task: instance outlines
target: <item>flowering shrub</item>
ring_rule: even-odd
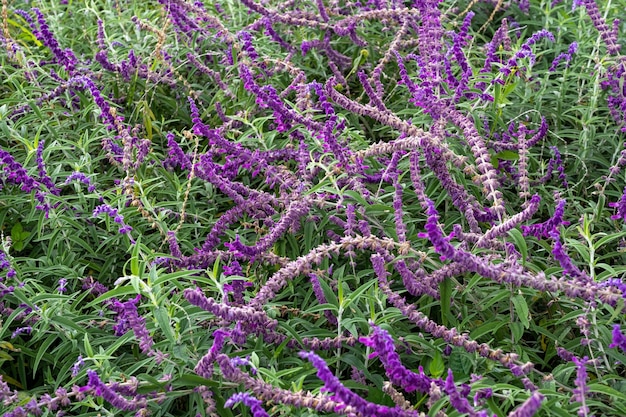
[[[347,416],[626,416],[625,229],[626,106],[623,1],[526,2],[380,1],[155,1],[104,0],[97,2],[2,2],[0,117],[0,240],[0,412],[5,416],[48,415]]]

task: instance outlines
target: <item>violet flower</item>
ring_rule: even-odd
[[[40,181],[53,195],[60,195],[60,189],[58,189],[52,180],[48,175],[43,157],[43,152],[45,141],[41,140],[38,145],[36,152],[36,159]]]
[[[615,324],[613,327],[612,336],[612,342],[609,346],[609,348],[614,348],[619,347],[621,350],[626,352],[626,336],[621,332],[619,324]]]
[[[529,58],[530,64],[533,65],[535,61],[535,56],[530,47],[543,38],[548,38],[551,42],[555,42],[554,34],[545,29],[543,29],[530,36],[520,48],[519,51],[515,53],[513,57],[508,60],[507,64],[500,69],[500,72],[506,75],[510,75],[515,67],[519,66],[518,61],[524,58]],[[520,70],[516,73],[519,74]]]
[[[238,234],[234,242],[225,245],[234,251],[238,252],[248,257],[252,257],[267,250],[285,233],[292,227],[300,222],[300,219],[306,215],[309,211],[311,206],[311,201],[307,200],[294,200],[289,206],[278,223],[272,228],[270,232],[258,240],[256,244],[252,246],[247,246],[241,243]]]
[[[21,190],[26,193],[29,193],[39,187],[39,183],[34,179],[28,175],[27,171],[21,164],[17,162],[9,152],[1,148],[0,149],[0,165],[4,165],[2,178],[0,178],[0,189],[2,189],[5,184],[10,183],[16,185],[21,185]]]
[[[113,327],[116,337],[125,334],[128,330],[132,330],[139,341],[139,346],[142,352],[150,354],[153,353],[152,347],[154,342],[146,327],[144,318],[140,316],[137,310],[137,304],[142,296],[138,294],[135,298],[124,302],[114,299],[110,305],[110,308],[117,313],[117,322]]]
[[[448,376],[446,379],[443,389],[449,397],[450,404],[460,413],[470,413],[470,415],[474,414],[474,411],[466,397],[467,396],[460,393],[454,381],[453,373],[451,369],[448,369]]]
[[[22,334],[25,334],[30,335],[32,331],[32,327],[31,326],[27,326],[25,327],[19,327],[12,333],[11,337],[12,339]]]
[[[76,362],[73,365],[71,369],[71,373],[72,377],[76,377],[80,371],[80,370],[85,364],[84,360],[82,356],[83,355],[79,355]]]
[[[269,417],[269,414],[264,410],[262,406],[262,402],[257,399],[251,395],[247,393],[238,393],[233,395],[226,401],[224,405],[225,407],[232,408],[236,403],[240,402],[246,406],[250,407],[253,417]]]
[[[233,299],[233,304],[240,306],[244,304],[244,292],[246,288],[254,285],[253,283],[242,279],[236,279],[227,284],[224,284],[223,289],[228,292],[232,293]],[[242,269],[238,261],[234,260],[229,265],[225,265],[223,269],[224,275],[228,277],[233,276],[242,277],[243,273]]]
[[[119,410],[126,411],[132,411],[146,407],[146,398],[138,397],[129,400],[112,390],[108,385],[103,383],[99,378],[96,372],[92,370],[87,370],[88,382],[87,387],[88,387],[94,390],[94,394],[101,397]]]
[[[575,278],[586,279],[590,278],[582,271],[578,267],[574,265],[571,259],[567,254],[561,242],[560,235],[557,229],[553,229],[550,233],[550,236],[554,241],[552,253],[554,257],[560,264],[563,269],[564,274],[571,276]]]
[[[73,74],[78,63],[78,61],[72,50],[68,48],[64,50],[62,50],[56,39],[50,30],[48,25],[41,11],[37,8],[32,8],[32,11],[36,14],[39,27],[38,35],[40,41],[51,50],[58,63],[64,67],[69,74]]]
[[[553,61],[549,69],[550,72],[554,71],[560,62],[565,62],[565,67],[568,68],[571,60],[573,56],[577,51],[578,47],[578,43],[574,41],[569,46],[567,52],[559,54]]]
[[[614,27],[611,29],[606,22],[601,13],[595,0],[581,0],[580,3],[584,4],[588,14],[594,26],[600,34],[600,36],[604,42],[610,55],[618,55],[622,46],[617,43],[618,39],[618,28],[614,23]]]
[[[546,238],[550,238],[552,230],[558,229],[561,225],[566,226],[571,223],[563,220],[564,212],[566,201],[565,199],[560,199],[557,204],[553,215],[547,221],[529,226],[523,225],[520,227],[524,236],[533,236],[539,239]]]
[[[119,225],[118,232],[121,234],[128,234],[132,231],[132,227],[124,223],[124,217],[120,214],[119,214],[117,209],[112,207],[107,204],[103,204],[98,206],[93,210],[92,217],[97,217],[101,214],[107,214],[111,218],[113,218],[113,221]]]
[[[424,393],[428,393],[433,380],[424,374],[422,367],[420,365],[418,373],[413,372],[409,370],[401,363],[399,355],[396,353],[394,344],[390,335],[384,330],[370,322],[373,332],[370,336],[358,338],[364,345],[372,348],[374,352],[371,356],[378,356],[384,366],[386,375],[388,376],[391,383],[399,386],[407,392],[418,391]],[[372,261],[383,258],[373,256]]]
[[[622,195],[620,198],[619,202],[612,202],[608,203],[609,207],[617,208],[617,212],[616,214],[611,216],[611,220],[616,220],[620,219],[624,221],[626,221],[626,187],[625,187]]]
[[[190,303],[199,307],[221,318],[230,322],[236,322],[241,321],[256,327],[266,328],[273,331],[278,326],[278,322],[269,318],[265,312],[257,310],[251,307],[236,307],[218,303],[212,298],[205,297],[201,289],[197,288],[195,289],[187,288],[184,292],[184,296]]]
[[[319,278],[316,274],[312,273],[309,275],[313,290],[318,302],[321,304],[326,304],[327,300],[320,283]],[[329,310],[325,308],[324,314],[329,323],[334,326],[338,325],[337,317]]]
[[[363,417],[383,417],[418,416],[418,412],[404,410],[397,406],[393,408],[369,402],[365,400],[344,386],[328,367],[325,361],[313,352],[300,352],[299,356],[310,361],[317,370],[317,375],[324,383],[324,388],[328,391],[333,393],[335,398],[339,400],[347,406],[353,406]]]
[[[226,337],[230,335],[229,331],[223,329],[219,329],[213,332],[213,337],[214,341],[212,346],[209,350],[207,354],[200,359],[194,368],[194,372],[203,377],[209,379],[213,373],[213,365],[217,356],[220,354],[225,342]]]
[[[97,297],[107,292],[108,288],[90,276],[83,278],[82,289],[88,292]]]
[[[534,391],[528,399],[514,411],[509,414],[508,417],[532,417],[540,408],[545,396],[538,391]]]
[[[96,188],[92,183],[90,178],[85,175],[85,174],[78,171],[74,171],[67,177],[64,183],[64,185],[66,185],[73,181],[77,180],[82,183],[88,186],[88,192],[94,192]]]
[[[576,366],[577,370],[577,375],[575,381],[576,388],[573,390],[573,394],[570,402],[577,402],[581,403],[578,413],[578,417],[588,417],[590,410],[586,402],[586,398],[588,394],[589,390],[587,386],[587,374],[586,365],[588,361],[588,357],[586,356],[582,358],[574,357],[572,360]]]
[[[12,267],[8,256],[4,251],[0,250],[0,271],[5,269],[7,270],[6,274],[6,278],[12,278],[16,276],[16,272]],[[0,276],[0,282],[4,280]]]

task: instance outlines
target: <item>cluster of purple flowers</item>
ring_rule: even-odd
[[[486,46],[486,59],[476,78],[467,46],[481,40],[471,37],[474,12],[467,13],[456,30],[446,31],[439,0],[416,1],[409,7],[398,0],[348,3],[318,0],[307,7],[291,1],[274,10],[267,1],[242,0],[254,21],[234,34],[200,2],[160,0],[188,63],[177,70],[164,47],[165,33],[134,18],[138,30],[149,30],[159,38],[152,69],[131,49],[124,60],[114,62],[102,21],[98,20],[96,61],[104,74],[128,82],[137,77],[186,97],[191,123],[187,130],[165,134],[166,146],[127,123],[102,80],[71,50],[60,47],[40,9],[19,13],[53,58],[50,78],[59,84],[36,101],[39,105],[79,91],[90,93],[108,133],[101,146],[111,165],[126,176],[117,182],[133,229],[119,210],[100,199],[90,216],[107,215],[136,250],[143,250],[131,235],[142,219],[148,221],[170,253],[151,270],[202,270],[223,261],[224,293],[207,295],[200,278],[191,288],[173,290],[172,296],[184,297],[184,307],[196,313],[183,319],[202,317],[213,345],[197,355],[193,371],[204,379],[220,377],[244,388],[224,402],[227,408],[241,402],[256,417],[270,416],[262,405],[273,403],[353,416],[420,416],[411,401],[416,391],[430,412],[441,399],[455,413],[486,417],[495,389],[477,390],[449,369],[445,377],[429,375],[422,366],[410,370],[389,332],[371,322],[371,335],[358,337],[356,327],[346,327],[345,316],[356,311],[344,295],[351,286],[332,275],[332,264],[346,262],[336,276],[351,268],[356,281],[367,278],[382,299],[371,300],[370,310],[389,304],[426,338],[447,344],[447,348],[431,347],[450,356],[453,347],[504,368],[528,398],[510,412],[509,417],[533,416],[546,398],[537,388],[533,362],[522,362],[522,356],[478,341],[448,323],[452,281],[459,283],[455,293],[464,291],[461,277],[471,274],[473,287],[498,285],[561,294],[582,304],[615,306],[626,297],[626,285],[619,281],[597,282],[566,253],[562,232],[568,225],[564,199],[557,197],[553,216],[542,222],[531,223],[545,201],[531,187],[548,182],[556,170],[561,187],[569,188],[563,157],[555,146],[544,177],[532,182],[533,146],[549,139],[546,116],[532,128],[530,119],[501,122],[484,115],[482,133],[472,112],[495,100],[490,91],[534,70],[541,39],[556,41],[551,31],[543,28],[514,48],[509,33],[515,22],[504,19]],[[150,400],[161,401],[162,395],[140,393],[135,380],[128,385],[102,381],[95,369],[84,369],[91,361],[80,355],[68,371],[75,378],[87,378],[87,384],[17,405],[18,397],[0,377],[0,399],[13,410],[6,415],[41,414],[43,406],[52,411],[88,396],[98,396],[116,409],[146,416]],[[311,362],[322,385],[319,395],[285,390],[265,382],[250,360],[223,352],[247,349],[252,338],[280,351],[301,349],[300,358]],[[355,347],[358,341],[370,351],[368,367],[378,358],[384,372],[385,390],[395,405],[372,403],[345,385],[320,352]],[[0,147],[0,188],[11,184],[33,195],[47,216],[52,206],[49,199],[63,200],[42,139],[36,149],[36,175],[15,159],[13,152]],[[145,167],[185,176],[188,186],[175,228],[161,227],[167,222],[145,208],[133,189]],[[594,0],[581,1],[615,61],[602,84],[609,93],[608,108],[620,124],[626,115],[625,63],[618,42],[618,25],[608,28]],[[333,332],[329,337],[297,337],[274,313],[279,294],[308,278],[311,289],[303,303],[338,304],[320,314],[308,314],[305,308],[285,308],[284,313],[316,317],[314,325]],[[106,306],[115,313],[114,336],[132,331],[141,351],[160,365],[167,355],[155,349],[160,340],[149,329],[139,295],[128,300],[110,299]],[[550,265],[560,265],[563,273],[546,274],[529,268],[509,236],[519,227],[523,237],[552,241]],[[204,244],[187,245],[191,227],[185,208],[199,188],[215,195],[211,210],[218,214],[206,231],[193,233]],[[580,404],[578,415],[589,416],[588,357],[561,352],[561,357],[577,368],[571,400]],[[202,80],[207,76],[219,99],[249,98],[249,109],[211,101],[176,72],[190,70]],[[371,20],[394,36],[383,50],[363,33]],[[574,41],[551,62],[548,72],[569,66],[580,45]],[[353,131],[354,120],[362,121],[385,140],[367,145]],[[73,170],[62,185],[77,181],[96,193],[95,176]],[[322,58],[326,81],[315,78],[297,64]],[[106,286],[88,276],[81,287],[91,299],[107,292]],[[284,57],[265,56],[255,33],[267,35]],[[418,308],[426,299],[438,300],[442,313],[441,323]],[[8,249],[0,251],[0,267],[9,279],[16,276]],[[619,201],[608,204],[617,210],[612,220],[626,220],[626,187]],[[20,340],[35,332],[36,322],[13,328],[12,338]],[[626,350],[626,337],[615,323],[610,346]],[[57,298],[71,298],[67,278],[59,278],[56,285]],[[196,390],[210,411],[216,407],[207,386]],[[304,253],[279,249],[285,241],[308,247]],[[442,200],[455,223],[440,225]],[[248,123],[260,132],[259,137],[238,137]],[[590,342],[588,322],[578,321],[587,347]],[[214,108],[219,126],[209,126],[205,114]],[[153,147],[164,151],[165,158],[152,166]],[[354,61],[345,43],[363,48]],[[21,105],[10,117],[17,121],[29,108]],[[0,282],[0,298],[16,289]],[[372,272],[357,271],[370,256]],[[625,152],[610,175],[616,175],[626,158]],[[415,106],[401,112],[394,100]],[[518,1],[519,9],[529,13],[529,1]],[[356,374],[363,385],[372,371]],[[274,139],[286,144],[283,149],[272,148]],[[130,208],[136,208],[141,217],[136,224]],[[224,74],[238,79],[226,84]],[[159,327],[170,325],[160,315]],[[497,118],[504,118],[496,102]]]
[[[121,234],[128,234],[132,231],[132,227],[124,223],[124,217],[118,213],[118,209],[114,208],[107,204],[101,204],[94,209],[92,215],[94,218],[99,216],[101,214],[107,214],[111,218],[113,218],[113,221],[119,225],[118,232]]]

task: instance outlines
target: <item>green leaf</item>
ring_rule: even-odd
[[[525,265],[526,261],[528,257],[528,248],[527,244],[526,239],[523,235],[519,229],[513,229],[508,232],[509,236],[514,240],[515,246],[520,252],[521,256],[522,265]]]
[[[111,290],[103,294],[92,301],[85,307],[90,308],[99,305],[103,301],[116,297],[129,294],[137,294],[136,290],[130,285],[125,285],[127,286],[122,286]]]
[[[136,242],[133,246],[131,255],[131,259],[130,263],[131,267],[131,274],[137,276],[141,276],[140,273],[139,262],[140,246],[141,240],[141,236],[140,234],[137,238]]]
[[[434,357],[432,359],[430,363],[429,368],[430,373],[434,378],[438,378],[443,375],[445,370],[445,366],[442,354],[438,351],[435,351]]]
[[[85,329],[72,321],[71,319],[66,317],[60,316],[55,316],[50,319],[50,321],[58,324],[62,327],[73,330],[79,333],[84,333]]]
[[[93,357],[94,354],[93,349],[90,343],[89,339],[89,335],[86,333],[85,333],[83,341],[84,348],[86,353],[89,357]]]
[[[504,320],[491,320],[481,325],[477,328],[470,332],[470,338],[474,340],[479,338],[484,335],[490,333],[495,333],[498,329],[507,324]]]
[[[173,380],[172,383],[172,388],[191,387],[208,386],[216,388],[220,386],[219,382],[203,378],[195,374],[184,374],[179,377]]]
[[[451,316],[451,304],[452,286],[452,282],[450,278],[446,278],[439,284],[440,295],[441,317],[443,326],[449,326],[449,319]]]
[[[519,294],[512,297],[512,301],[516,312],[518,317],[519,317],[520,321],[527,330],[530,326],[529,315],[529,308],[525,299],[521,294]]]
[[[50,334],[44,341],[39,348],[37,354],[33,363],[33,376],[36,377],[39,364],[44,355],[49,352],[49,348],[51,344],[59,339],[59,334]]]
[[[163,307],[158,307],[153,310],[153,313],[161,329],[170,343],[175,343],[175,336],[172,328],[170,322],[170,318],[167,309]]]

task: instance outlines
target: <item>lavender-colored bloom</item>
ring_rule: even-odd
[[[278,326],[278,322],[269,318],[265,312],[249,307],[236,307],[218,303],[212,298],[205,297],[200,288],[193,289],[189,288],[184,290],[184,296],[189,302],[230,322],[246,322],[246,324],[251,324],[255,326],[272,330]]]
[[[611,219],[616,220],[620,219],[624,221],[626,221],[626,187],[625,187],[622,195],[620,198],[619,202],[612,202],[608,203],[609,207],[617,208],[617,212],[616,214],[611,216]]]
[[[93,390],[94,394],[101,397],[118,409],[124,411],[132,411],[137,410],[146,406],[146,399],[142,397],[137,397],[133,399],[129,400],[112,390],[108,385],[103,383],[99,378],[96,372],[92,370],[87,370],[88,382],[87,386]]]
[[[532,392],[532,394],[528,400],[527,400],[514,411],[509,414],[508,417],[530,417],[534,416],[541,406],[545,396],[538,391]]]
[[[50,30],[48,25],[41,11],[37,8],[33,8],[32,11],[36,14],[39,25],[38,37],[40,41],[51,50],[59,64],[64,66],[67,72],[73,74],[78,63],[78,62],[73,52],[69,49],[62,50],[56,39]]]
[[[214,341],[212,346],[209,350],[207,354],[202,357],[195,366],[194,371],[199,375],[205,378],[211,378],[213,371],[213,365],[218,354],[219,355],[224,345],[226,337],[230,336],[230,332],[223,329],[217,329],[213,334]]]
[[[146,327],[144,318],[138,314],[137,307],[137,303],[141,300],[141,295],[137,295],[135,298],[124,302],[114,299],[110,306],[111,309],[117,313],[117,322],[113,327],[116,337],[125,334],[128,330],[132,330],[139,341],[139,345],[142,352],[149,354],[153,352],[152,347],[154,343]]]
[[[79,355],[76,362],[73,365],[71,369],[71,373],[72,377],[76,377],[80,371],[80,370],[85,364],[82,355]]]
[[[16,272],[11,266],[11,264],[8,256],[4,251],[0,250],[0,270],[4,270],[5,269],[7,270],[6,275],[7,278],[12,278],[16,276]],[[4,280],[0,276],[0,282]]]
[[[317,299],[320,304],[326,304],[327,300],[320,283],[319,278],[316,274],[311,273],[309,275],[314,293]],[[324,314],[329,323],[333,325],[337,325],[337,319],[333,313],[329,309],[324,310]]]
[[[626,336],[621,332],[619,324],[615,324],[613,327],[612,336],[612,342],[609,346],[609,348],[614,348],[619,347],[621,350],[626,352]]]
[[[626,132],[626,90],[624,81],[626,78],[626,60],[622,59],[619,62],[611,66],[606,72],[606,79],[600,83],[603,90],[608,90],[610,93],[607,98],[607,102],[611,116],[619,123],[622,132]],[[616,175],[620,168],[624,163],[624,152],[622,151],[620,158],[615,166],[610,169],[611,175]]]
[[[614,28],[609,28],[609,27],[602,15],[595,0],[582,0],[581,2],[585,7],[589,16],[591,19],[593,24],[600,34],[601,38],[605,43],[609,54],[614,55],[618,55],[622,46],[617,43],[618,37],[618,27],[614,24]]]
[[[224,266],[223,271],[226,276],[243,276],[243,271],[241,266],[238,261],[234,260],[235,261],[232,261],[228,264]]]
[[[448,376],[446,379],[443,389],[449,397],[450,403],[458,412],[463,413],[472,413],[473,409],[470,404],[466,397],[467,394],[463,395],[458,389],[454,381],[453,373],[450,368],[448,371]]]
[[[82,183],[88,186],[88,192],[94,192],[96,188],[91,181],[91,179],[85,175],[85,174],[78,171],[75,171],[67,177],[64,183],[64,185],[66,185],[75,180],[77,180]]]
[[[40,181],[51,193],[58,196],[61,190],[57,188],[52,179],[48,176],[47,172],[43,158],[43,152],[45,141],[41,140],[38,145],[36,152],[36,159]]]
[[[396,353],[394,344],[390,335],[384,330],[370,322],[373,332],[369,337],[362,337],[358,340],[365,345],[373,348],[375,356],[378,356],[383,364],[386,373],[392,383],[401,387],[408,393],[415,391],[425,393],[429,392],[431,384],[433,380],[425,375],[420,365],[418,374],[409,370],[401,363],[399,355]],[[376,269],[380,269],[380,261],[382,257],[374,255],[372,261]]]
[[[558,229],[561,225],[566,226],[570,224],[568,221],[564,221],[563,218],[566,201],[565,199],[560,199],[557,204],[553,215],[551,218],[544,222],[527,226],[522,224],[521,229],[524,236],[534,236],[538,239],[546,238],[550,238],[552,230]]]
[[[225,402],[224,406],[227,407],[232,408],[236,403],[240,402],[246,406],[250,407],[253,417],[269,417],[269,414],[264,410],[262,406],[262,402],[257,399],[251,395],[247,393],[238,393],[233,395]]]
[[[82,289],[89,292],[96,297],[100,296],[108,291],[108,288],[94,279],[93,277],[89,276],[83,279]]]
[[[559,54],[553,61],[548,71],[554,71],[560,62],[565,61],[565,67],[568,68],[571,60],[573,56],[576,52],[578,48],[577,42],[572,42],[568,48],[567,52]]]
[[[269,36],[282,47],[291,53],[296,53],[297,49],[282,38],[274,29],[272,25],[272,21],[269,17],[264,19],[265,25],[265,33]]]
[[[16,185],[21,185],[21,190],[26,193],[29,193],[39,187],[39,183],[34,179],[28,175],[27,171],[20,163],[16,162],[12,155],[8,152],[0,148],[0,165],[4,165],[4,171],[1,179],[0,190],[4,184],[9,183]]]
[[[475,408],[476,407],[477,407],[483,403],[485,399],[490,399],[493,395],[493,389],[491,388],[483,388],[485,389],[481,389],[477,390],[473,398]]]
[[[366,401],[344,386],[336,376],[331,371],[324,360],[313,352],[300,352],[300,357],[309,360],[317,370],[317,376],[324,382],[324,386],[327,391],[334,393],[334,397],[341,401],[347,406],[353,406],[363,417],[389,417],[412,416],[417,416],[417,412],[406,411],[398,407],[391,408]]]
[[[555,168],[559,174],[559,178],[561,181],[564,188],[568,187],[567,177],[565,173],[565,169],[563,163],[560,152],[555,146],[551,146],[550,149],[554,153],[554,157],[550,159],[546,168],[546,173],[539,181],[540,183],[544,183],[550,180],[552,173]]]
[[[224,290],[232,293],[234,305],[244,305],[244,292],[246,288],[254,285],[253,283],[245,280],[240,279],[236,279],[227,284],[223,285]],[[224,275],[229,277],[232,276],[243,276],[243,271],[238,261],[234,260],[228,265],[224,265]]]
[[[180,247],[176,238],[176,232],[174,231],[168,231],[167,236],[170,252],[174,258],[181,259],[183,256]]]
[[[30,335],[32,331],[32,327],[31,326],[28,326],[24,327],[19,327],[12,333],[11,338],[15,338],[20,335],[23,334],[25,334]]]
[[[554,257],[560,264],[563,269],[564,274],[577,278],[588,279],[587,275],[574,265],[571,259],[567,254],[561,242],[560,235],[557,229],[553,229],[550,233],[550,236],[554,241],[552,253]]]
[[[60,278],[58,282],[58,286],[57,291],[59,291],[59,293],[63,293],[67,291],[66,284],[67,286],[67,279],[65,278]]]
[[[578,417],[588,417],[590,410],[586,403],[586,398],[589,391],[587,385],[587,374],[586,365],[588,361],[588,357],[586,356],[582,358],[575,357],[571,359],[577,367],[577,375],[575,382],[576,387],[573,391],[573,394],[570,402],[577,402],[581,403],[578,413]]]
[[[234,242],[225,244],[233,251],[238,252],[248,257],[252,257],[266,251],[285,233],[292,227],[298,224],[301,218],[305,216],[310,211],[311,201],[307,200],[294,200],[290,205],[280,220],[271,230],[268,234],[259,239],[254,246],[247,246],[241,243],[238,234]]]
[[[247,31],[243,31],[239,33],[239,37],[242,42],[242,50],[246,52],[247,56],[253,61],[257,60],[259,56],[254,48],[252,44],[252,36]]]
[[[550,41],[555,42],[554,36],[550,31],[543,29],[537,32],[536,32],[527,39],[525,43],[521,46],[519,51],[511,58],[509,60],[505,66],[500,69],[500,72],[506,75],[511,75],[513,68],[518,66],[518,61],[524,58],[528,58],[532,66],[535,61],[535,56],[532,51],[531,46],[538,42],[541,38],[548,38]]]
[[[131,232],[132,228],[124,223],[124,217],[118,213],[118,209],[114,208],[107,204],[103,204],[96,207],[93,211],[92,216],[97,217],[101,214],[107,214],[111,218],[113,218],[113,221],[119,225],[118,232],[121,234],[127,234]]]
[[[441,255],[443,259],[452,258],[455,253],[453,246],[444,238],[439,228],[438,221],[439,217],[434,202],[427,198],[428,210],[427,209],[428,218],[426,224],[424,227],[428,238],[431,242],[437,252]]]

